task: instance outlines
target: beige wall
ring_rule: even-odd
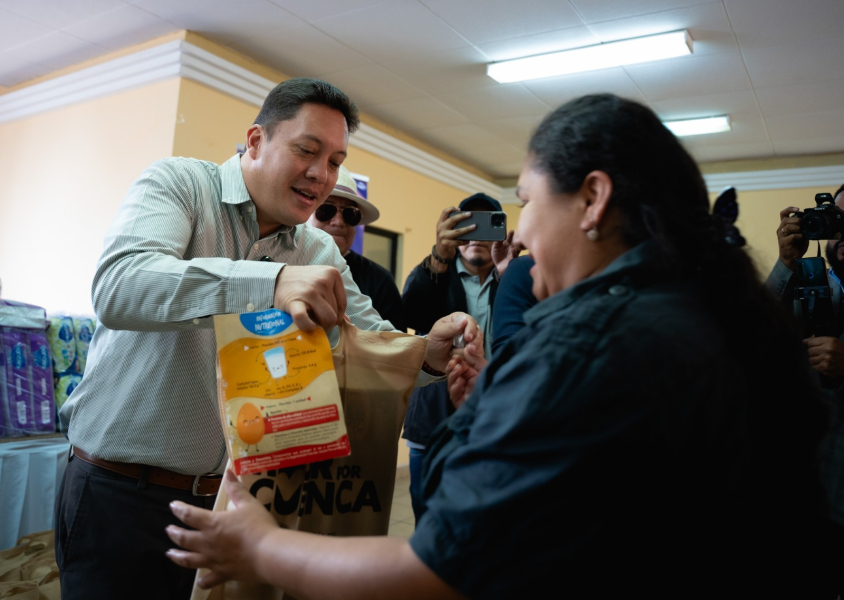
[[[179,81],[173,80],[0,125],[0,277],[3,283],[3,297],[36,304],[55,312],[59,310],[91,315],[90,287],[106,230],[128,187],[150,162],[171,154]]]

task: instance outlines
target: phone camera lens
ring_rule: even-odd
[[[505,216],[502,214],[495,214],[491,216],[491,226],[497,228],[501,228],[505,227]]]

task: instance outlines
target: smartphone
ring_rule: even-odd
[[[506,213],[502,211],[471,211],[471,216],[458,222],[453,229],[460,229],[473,224],[477,225],[475,229],[456,238],[457,240],[480,241],[501,241],[505,240],[507,234],[506,217]],[[467,211],[456,211],[449,214],[450,217]]]

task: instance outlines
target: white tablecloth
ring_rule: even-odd
[[[0,549],[12,548],[18,539],[26,534],[55,528],[53,513],[57,491],[66,467],[69,448],[69,442],[64,437],[50,438],[29,437],[18,440],[0,443]]]

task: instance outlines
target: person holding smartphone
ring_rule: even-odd
[[[503,210],[499,201],[483,193],[477,193],[460,202],[459,209],[451,206],[443,210],[436,224],[436,241],[431,251],[411,273],[406,281],[402,297],[406,322],[418,334],[426,334],[437,320],[458,310],[473,316],[484,335],[484,350],[487,357],[491,356],[493,305],[500,275],[512,257],[518,254],[518,248],[512,244],[512,232],[503,242],[459,239],[477,229],[475,225],[464,226],[460,223],[470,219],[473,213]],[[410,494],[416,521],[421,517],[420,468],[428,437],[435,427],[455,410],[450,401],[444,381],[414,391],[411,396],[402,434],[410,450]]]

